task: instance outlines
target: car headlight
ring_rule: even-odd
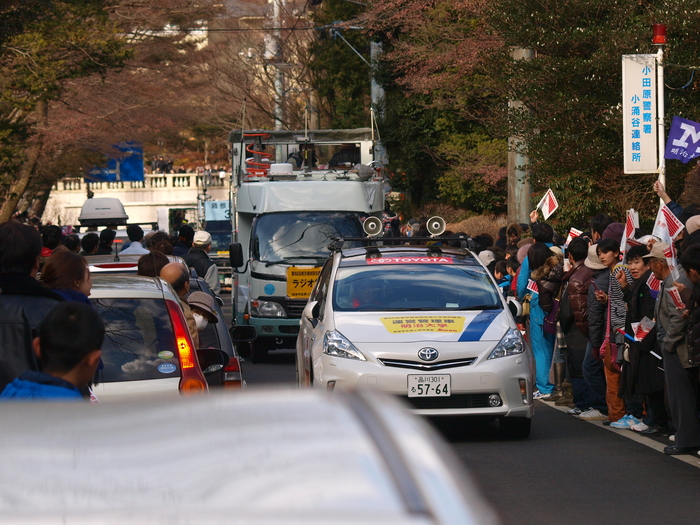
[[[324,336],[323,352],[328,355],[338,357],[366,361],[366,359],[360,351],[348,340],[339,332],[334,330],[326,332]]]
[[[252,300],[250,311],[252,316],[257,317],[287,317],[286,313],[283,307],[279,303],[272,301]]]
[[[523,353],[525,349],[525,345],[521,334],[519,330],[511,328],[506,333],[488,357],[488,359],[493,359]]]

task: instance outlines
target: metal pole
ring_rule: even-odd
[[[273,5],[273,15],[275,27],[274,34],[275,55],[274,58],[276,70],[274,83],[275,93],[274,118],[274,129],[279,130],[283,129],[282,125],[283,119],[283,109],[282,105],[284,93],[284,75],[282,67],[281,44],[282,39],[281,34],[281,10],[283,0],[274,0]],[[282,151],[278,151],[279,156]],[[280,161],[279,157],[277,160]]]
[[[657,105],[658,113],[657,117],[658,127],[657,133],[658,137],[658,169],[659,181],[666,188],[665,161],[664,155],[665,153],[665,130],[664,121],[665,115],[664,92],[664,73],[663,60],[664,58],[663,45],[658,45],[657,58]],[[661,203],[663,206],[663,199]]]

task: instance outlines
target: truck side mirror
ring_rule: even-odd
[[[229,245],[229,252],[230,266],[233,268],[238,268],[244,266],[243,252],[242,243],[233,243]]]
[[[229,329],[229,331],[231,338],[234,343],[243,343],[255,341],[257,334],[255,326],[249,325],[235,325]]]

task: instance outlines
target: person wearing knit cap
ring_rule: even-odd
[[[620,223],[612,223],[607,226],[602,235],[602,239],[611,239],[616,241],[619,245],[622,239],[624,231],[624,225]]]

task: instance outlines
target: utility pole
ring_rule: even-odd
[[[283,129],[283,108],[284,86],[284,76],[282,60],[282,45],[281,26],[282,22],[281,18],[283,4],[284,0],[273,0],[274,40],[274,65],[276,68],[274,84],[275,94],[274,117],[274,129],[279,130]]]
[[[529,160],[526,154],[526,145],[522,137],[510,136],[508,142],[508,165],[507,169],[508,185],[508,196],[507,200],[508,210],[508,221],[529,224],[529,215],[531,210],[529,172],[527,168]],[[532,60],[534,56],[534,50],[530,48],[512,48],[511,55],[514,60]],[[509,108],[526,111],[525,105],[521,101],[509,100]]]
[[[667,43],[666,24],[653,24],[653,38],[652,43],[658,47],[656,62],[657,62],[657,112],[658,130],[657,134],[658,142],[658,174],[660,183],[665,187],[666,186],[665,165],[665,129],[664,122],[665,114],[664,91],[664,47]],[[663,199],[661,203],[663,206]]]

